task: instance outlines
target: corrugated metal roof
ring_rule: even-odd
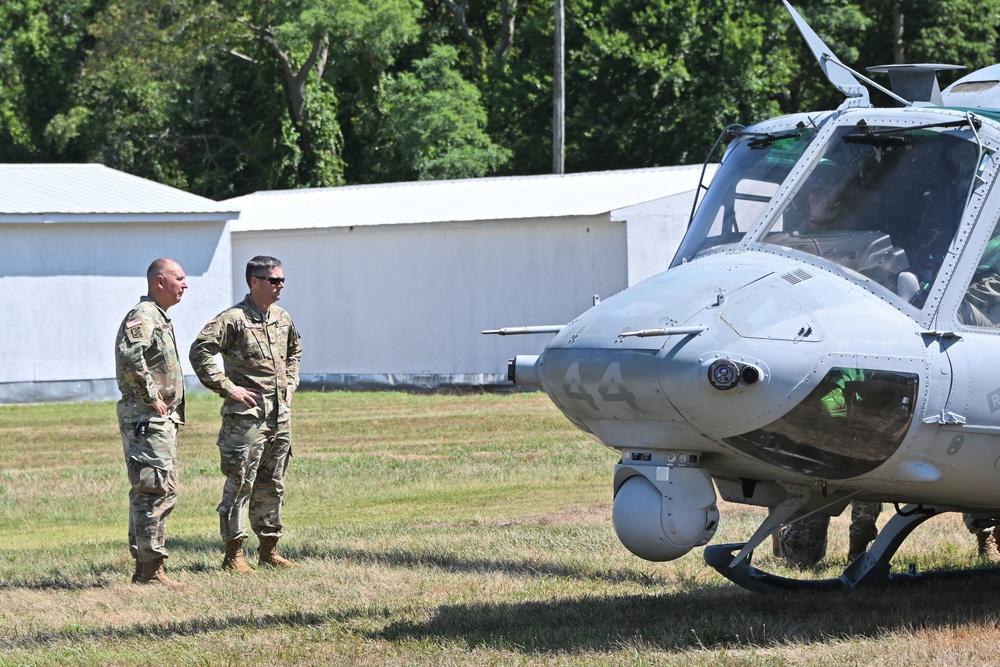
[[[507,220],[604,214],[617,209],[693,190],[697,185],[702,165],[554,175],[499,177],[444,181],[432,181],[261,192],[221,202],[241,210],[240,219],[231,226],[234,232],[458,221]],[[713,165],[707,175],[715,174]]]
[[[135,221],[151,217],[160,220],[194,215],[200,218],[233,219],[238,209],[164,185],[97,164],[0,164],[0,222],[44,222],[89,219],[93,221],[124,219]]]

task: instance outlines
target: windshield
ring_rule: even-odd
[[[675,266],[719,245],[736,243],[759,216],[815,135],[816,129],[809,127],[793,127],[767,134],[750,131],[742,133],[729,147],[703,201],[699,207],[672,263]]]
[[[860,125],[837,128],[820,159],[761,237],[762,242],[819,256],[873,280],[919,308],[923,304],[958,227],[979,159],[978,145],[958,135],[925,128],[890,128]]]

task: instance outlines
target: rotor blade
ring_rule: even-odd
[[[835,55],[832,51],[786,0],[782,0],[796,25],[827,78],[835,87],[849,98],[860,98],[865,105],[869,104],[868,91]]]

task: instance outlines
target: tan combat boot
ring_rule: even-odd
[[[248,574],[255,573],[255,570],[246,562],[242,548],[243,538],[226,541],[226,552],[224,560],[221,567],[226,570],[231,570],[237,573],[244,574]]]
[[[166,574],[163,563],[163,557],[159,559],[141,564],[141,571],[135,583],[139,585],[146,585],[148,584],[164,586],[170,588],[184,588],[183,584],[171,580]]]
[[[277,546],[278,538],[268,537],[260,537],[259,565],[266,565],[278,568],[288,568],[299,567],[299,564],[290,561],[282,557],[277,550]]]
[[[994,535],[996,530],[994,527],[993,531],[980,531],[976,533],[977,543],[977,555],[980,560],[992,560],[991,547],[997,545]],[[1000,545],[996,548],[1000,549]]]

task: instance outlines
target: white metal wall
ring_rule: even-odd
[[[630,286],[668,269],[687,228],[695,191],[690,191],[614,211],[614,215],[628,220],[627,227],[629,260],[628,265],[628,282]]]
[[[503,326],[565,324],[592,305],[595,294],[605,299],[627,287],[626,224],[603,219],[562,219],[416,224],[277,232],[233,232],[233,274],[234,302],[246,294],[245,262],[257,253],[281,259],[287,282],[280,305],[290,312],[304,339],[303,376],[343,374],[410,376],[433,375],[505,374],[508,357],[539,352],[548,336],[486,337],[479,331]]]
[[[113,350],[114,336],[123,317],[146,291],[145,271],[151,261],[164,256],[178,260],[188,276],[189,289],[182,302],[168,312],[174,321],[182,357],[186,359],[187,349],[204,323],[229,304],[231,292],[231,246],[228,222],[106,224],[89,222],[80,224],[0,223],[0,350],[0,402],[117,398]]]

